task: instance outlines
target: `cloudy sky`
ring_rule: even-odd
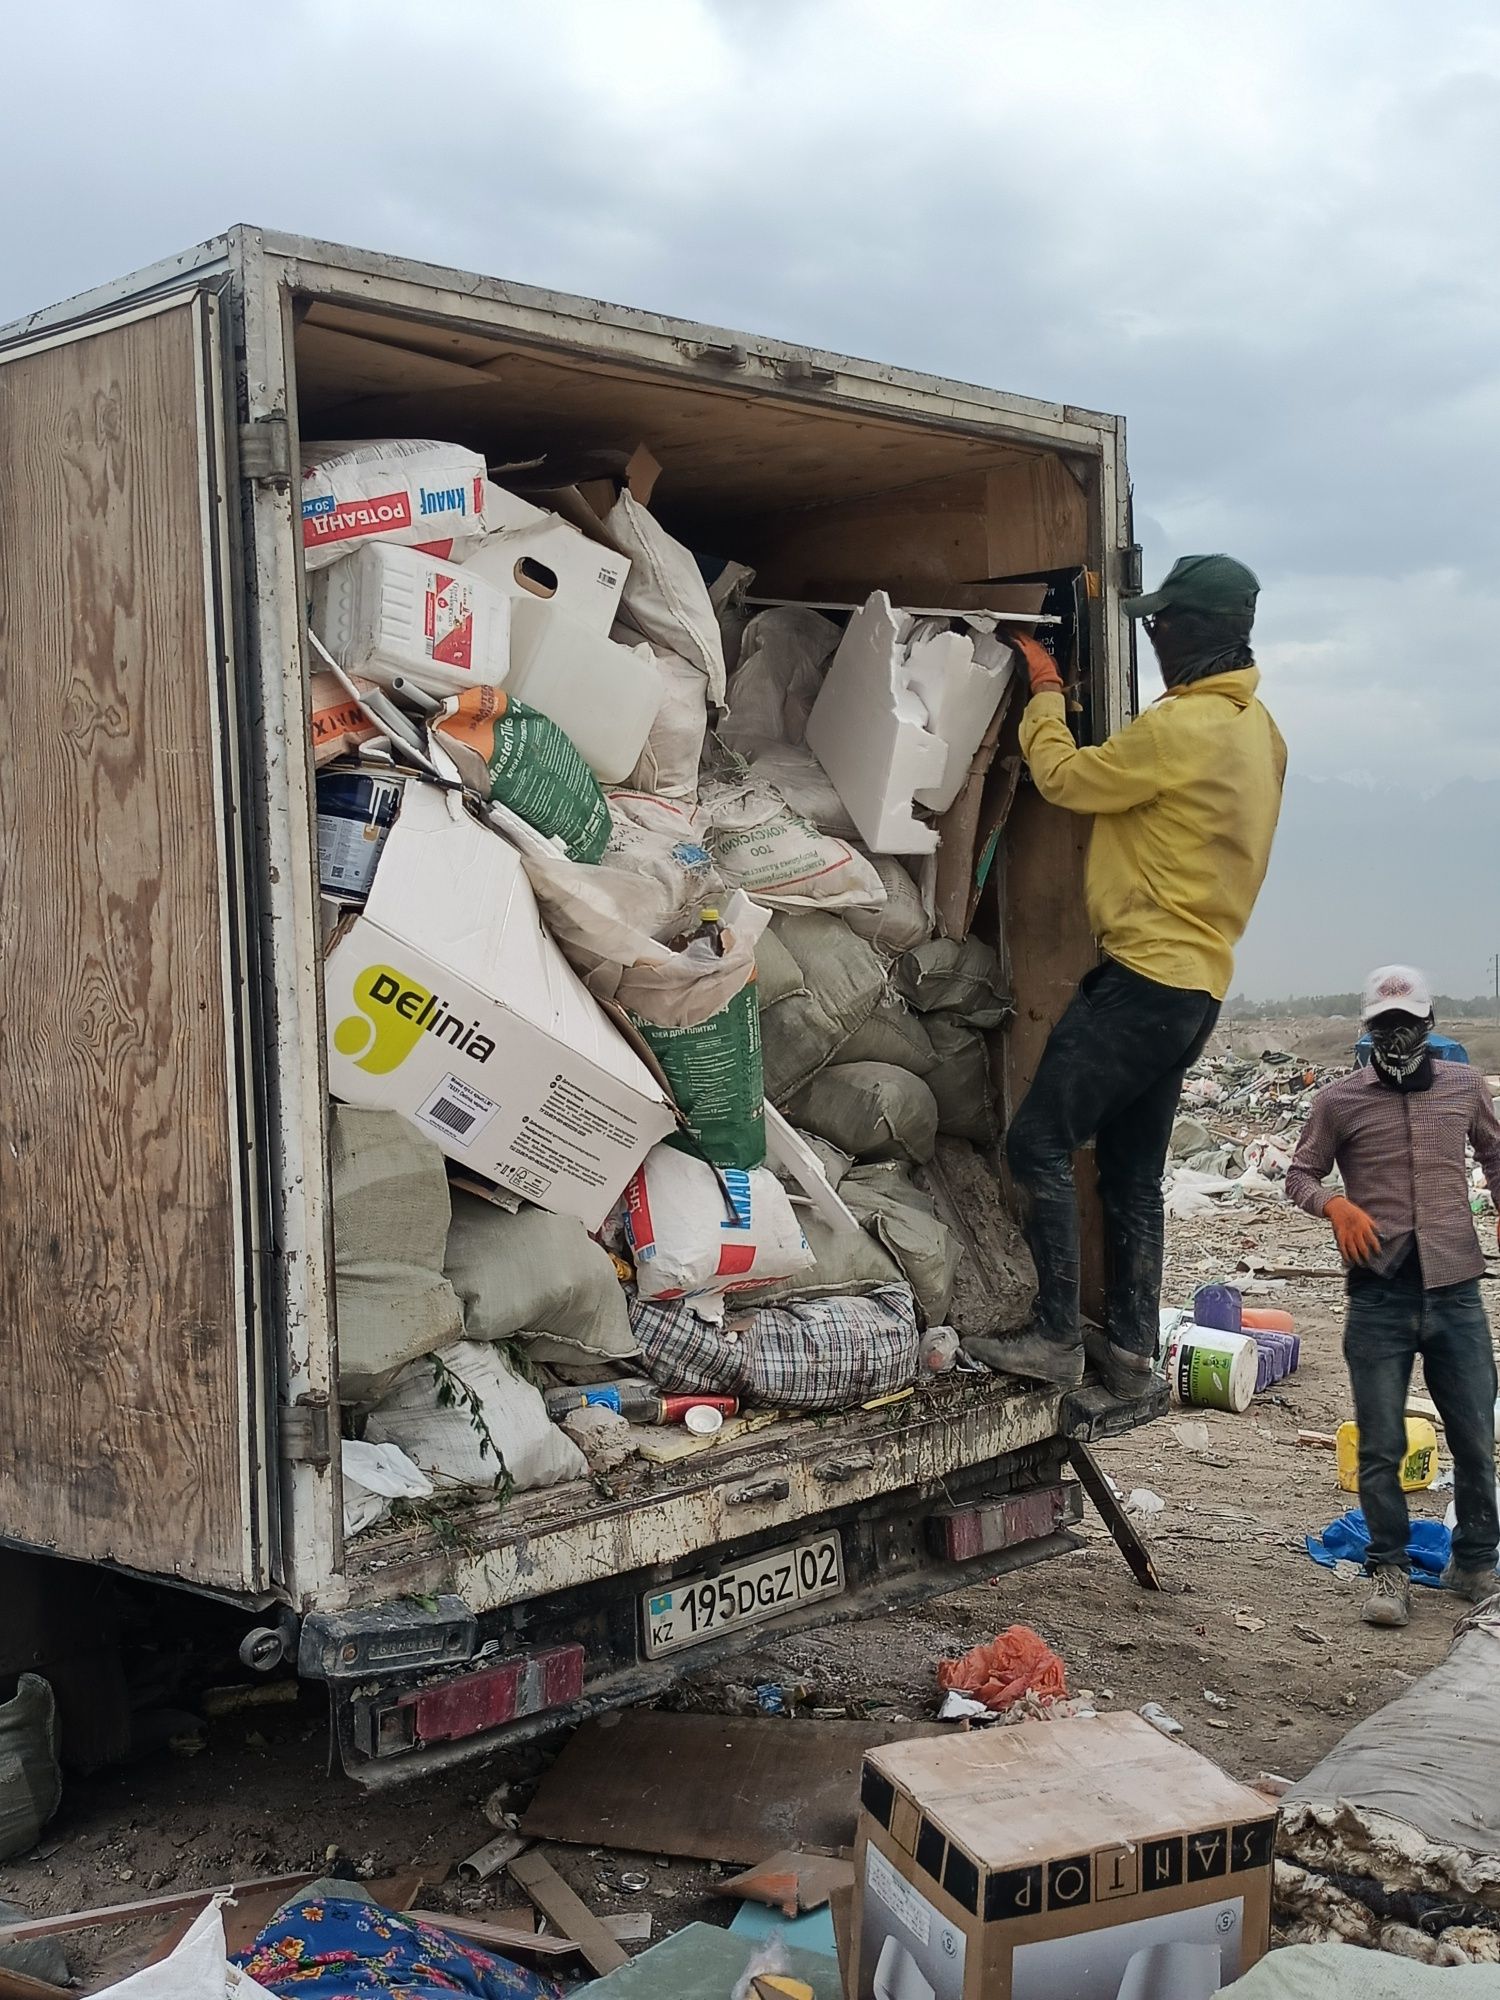
[[[1423,795],[1456,781],[1500,779],[1496,465],[1500,443],[1500,11],[1477,0],[1419,8],[1404,0],[1130,0],[905,0],[509,0],[141,4],[6,10],[11,96],[0,144],[9,199],[0,270],[0,321],[245,220],[414,255],[1127,414],[1138,523],[1152,576],[1184,550],[1226,548],[1250,562],[1264,582],[1258,649],[1299,780],[1353,780],[1382,824],[1410,822],[1410,869],[1396,880],[1312,844],[1284,855],[1241,959],[1250,991],[1339,985],[1344,952],[1389,956],[1391,901],[1443,876],[1442,857],[1425,853]],[[1500,912],[1486,866],[1469,893],[1426,915],[1436,976],[1457,991],[1477,990]],[[1334,953],[1316,916],[1322,893],[1356,900],[1360,917]],[[1473,837],[1492,856],[1495,824],[1482,819]]]

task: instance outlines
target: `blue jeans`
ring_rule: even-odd
[[[1427,1387],[1441,1417],[1454,1468],[1457,1522],[1452,1557],[1459,1568],[1492,1572],[1500,1545],[1500,1520],[1497,1516],[1494,1424],[1497,1372],[1478,1280],[1432,1289],[1357,1274],[1350,1283],[1344,1344],[1359,1435],[1359,1496],[1370,1534],[1368,1566],[1409,1570],[1407,1502],[1398,1477],[1405,1451],[1405,1404],[1414,1361],[1421,1354]]]

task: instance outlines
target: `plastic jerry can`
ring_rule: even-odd
[[[498,686],[506,681],[510,666],[511,601],[504,594],[446,560],[392,544],[369,543],[314,576],[310,626],[345,672],[385,685],[402,676],[435,696],[461,692],[473,686]]]
[[[550,601],[522,597],[511,601],[513,629],[509,692],[560,726],[602,784],[619,784],[629,777],[639,760],[664,696],[661,675],[649,653],[633,651],[571,618]]]
[[[1404,1492],[1423,1490],[1431,1485],[1438,1471],[1438,1441],[1434,1425],[1426,1418],[1407,1415],[1406,1420],[1406,1452],[1400,1468],[1400,1485]],[[1336,1455],[1337,1479],[1340,1489],[1352,1493],[1358,1492],[1358,1426],[1352,1421],[1344,1421],[1336,1431]]]

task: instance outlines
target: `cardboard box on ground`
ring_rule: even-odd
[[[1168,1741],[1137,1715],[1114,1715],[1036,1723],[875,1748],[865,1755],[855,1865],[853,2000],[1206,2000],[1253,1965],[1268,1949],[1276,1817],[1260,1794],[1241,1786],[1196,1752]]]

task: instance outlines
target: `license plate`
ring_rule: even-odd
[[[646,1656],[651,1659],[682,1650],[779,1615],[798,1606],[843,1593],[845,1585],[840,1536],[832,1530],[809,1541],[760,1556],[708,1578],[685,1578],[664,1590],[645,1594],[642,1601]]]

